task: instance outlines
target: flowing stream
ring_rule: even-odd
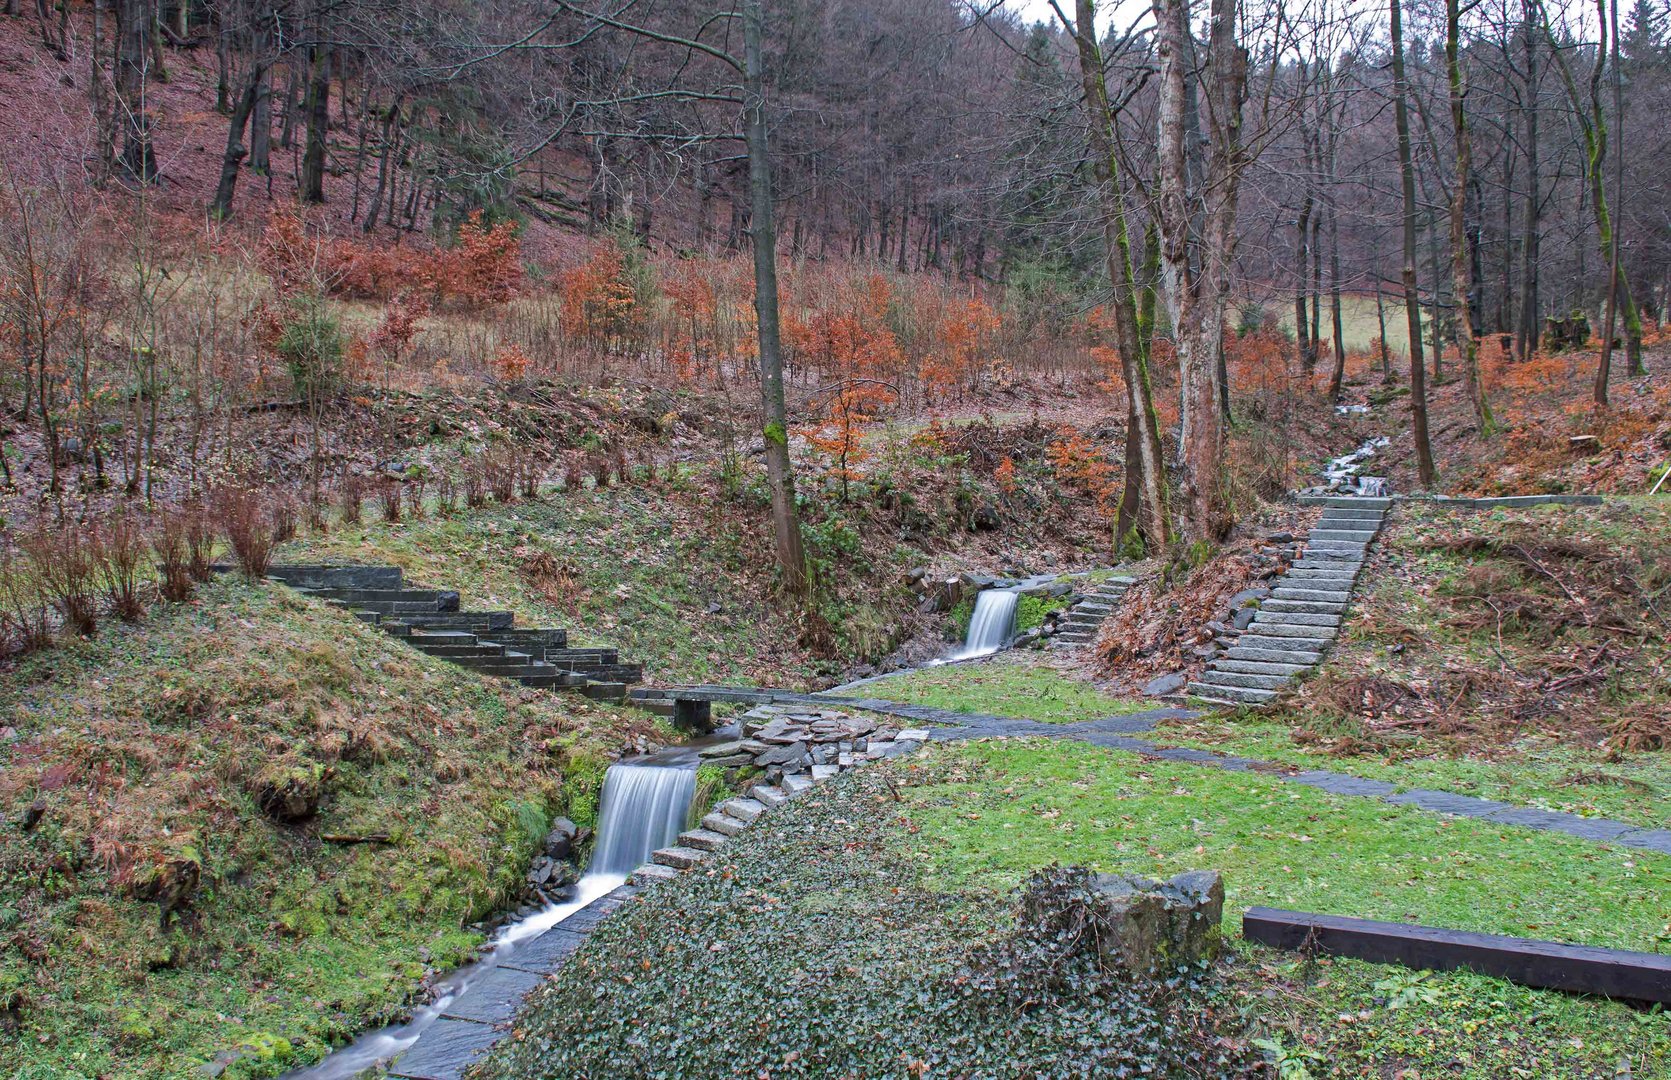
[[[516,950],[622,884],[629,873],[648,860],[652,851],[671,844],[683,829],[695,787],[695,768],[636,764],[612,766],[607,770],[601,796],[597,841],[586,873],[576,885],[576,895],[502,927],[478,961],[452,972],[436,984],[434,1000],[415,1011],[409,1022],[370,1032],[312,1066],[286,1074],[285,1080],[345,1080],[390,1061],[409,1048],[484,973],[514,957]]]
[[[1020,593],[1014,589],[985,589],[977,595],[965,643],[962,649],[949,656],[947,660],[964,660],[996,653],[1014,634],[1015,615]]]

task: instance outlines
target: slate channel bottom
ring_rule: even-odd
[[[623,885],[597,899],[532,940],[520,945],[510,958],[480,975],[390,1067],[387,1075],[412,1080],[456,1080],[493,1045],[510,1033],[509,1023],[521,1009],[525,996],[560,969],[598,923],[638,893],[636,886]]]

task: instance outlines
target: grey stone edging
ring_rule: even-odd
[[[1398,494],[1389,496],[1393,501],[1453,509],[1482,509],[1528,507],[1542,505],[1602,505],[1606,501],[1603,496],[1592,494],[1545,494],[1498,497],[1462,497],[1439,495]],[[1296,495],[1296,501],[1301,505],[1324,505],[1328,500],[1338,496],[1312,495]]]

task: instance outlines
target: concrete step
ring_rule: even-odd
[[[269,566],[266,576],[294,587],[335,588],[400,589],[403,583],[402,573],[398,567],[369,565],[353,566],[317,564],[293,564]]]
[[[1307,538],[1309,544],[1319,541],[1340,541],[1362,545],[1367,544],[1375,538],[1376,533],[1372,531],[1364,531],[1341,529],[1327,529],[1319,527],[1312,529]]]
[[[581,688],[582,692],[587,699],[613,703],[621,703],[626,700],[627,684],[619,682],[595,681],[588,679]]]
[[[1215,671],[1290,677],[1310,670],[1310,664],[1234,659],[1226,656],[1213,660],[1212,667]]]
[[[649,884],[654,881],[669,880],[678,877],[678,871],[672,867],[653,863],[649,863],[635,869],[628,877],[628,884],[639,885]]]
[[[767,810],[764,804],[751,798],[739,797],[727,801],[719,808],[721,812],[746,823],[751,823]]]
[[[1287,685],[1292,681],[1289,675],[1252,674],[1218,670],[1210,667],[1202,676],[1200,680],[1203,684],[1224,687],[1263,689],[1277,689]]]
[[[488,643],[479,643],[471,645],[446,645],[423,643],[414,643],[414,647],[425,654],[439,658],[455,660],[480,657],[502,657],[505,652],[505,646]]]
[[[1310,553],[1293,563],[1291,569],[1310,569],[1339,572],[1343,571],[1355,574],[1361,569],[1363,560],[1357,557],[1349,558],[1334,558],[1335,553],[1325,552]]]
[[[1337,627],[1341,626],[1341,616],[1334,614],[1261,610],[1255,617],[1252,628],[1256,633],[1261,628],[1269,626],[1294,626]]]
[[[1244,647],[1239,643],[1224,653],[1224,659],[1234,662],[1249,662],[1268,663],[1291,666],[1313,666],[1322,661],[1322,653],[1318,651],[1311,651],[1269,648]]]
[[[404,616],[399,619],[399,624],[412,629],[497,630],[509,628],[514,624],[514,613],[507,611],[484,611],[425,614]]]
[[[1264,612],[1331,614],[1339,614],[1347,610],[1349,605],[1345,603],[1335,602],[1300,601],[1271,598],[1261,602],[1258,611]]]
[[[1334,496],[1326,498],[1323,503],[1324,507],[1361,509],[1383,511],[1390,509],[1393,504],[1392,499],[1383,497]]]
[[[728,835],[704,828],[699,828],[681,833],[677,839],[678,845],[708,852],[717,851],[729,839]]]
[[[1305,582],[1316,582],[1336,584],[1348,587],[1355,583],[1358,575],[1352,570],[1290,568],[1281,579],[1283,583],[1296,585],[1300,587],[1319,587],[1298,583]]]
[[[1323,652],[1328,646],[1331,640],[1317,637],[1304,638],[1252,633],[1245,633],[1237,640],[1236,648],[1269,651],[1281,651],[1317,654]]]
[[[1328,590],[1279,585],[1272,592],[1271,599],[1320,602],[1318,603],[1349,603],[1351,594],[1343,590]]]
[[[792,797],[798,795],[812,787],[812,780],[804,774],[785,774],[780,782],[781,787]]]
[[[1323,539],[1314,541],[1307,541],[1306,548],[1307,553],[1336,552],[1362,557],[1367,546],[1361,543]]]
[[[719,812],[713,812],[705,816],[700,823],[703,829],[726,836],[736,836],[746,827],[747,823]]]
[[[479,643],[479,637],[475,633],[459,630],[438,630],[408,633],[404,636],[413,647],[421,648],[428,645],[459,645]]]
[[[1251,705],[1262,704],[1278,697],[1277,691],[1248,688],[1241,688],[1190,682],[1187,687],[1187,691],[1190,695],[1212,701]]]
[[[653,851],[651,858],[654,863],[677,870],[691,869],[707,858],[708,853],[697,849],[679,846],[674,846]]]

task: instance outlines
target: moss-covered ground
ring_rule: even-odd
[[[218,1052],[241,1052],[229,1076],[272,1075],[323,1054],[328,1044],[398,1015],[429,972],[454,966],[481,940],[469,927],[511,896],[555,813],[590,821],[606,759],[637,739],[666,737],[644,714],[605,710],[574,696],[526,690],[423,657],[355,620],[275,586],[250,587],[229,579],[205,586],[194,602],[158,607],[141,626],[107,625],[94,641],[71,641],[24,658],[0,677],[0,898],[0,1074],[62,1077],[191,1076]],[[272,816],[287,796],[306,804],[310,781],[320,782],[318,812],[289,823]]]

